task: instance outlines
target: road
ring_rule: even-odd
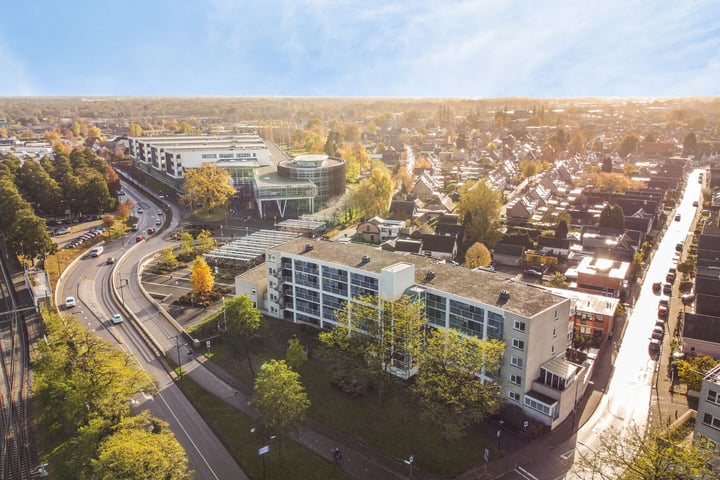
[[[657,318],[657,308],[660,297],[652,291],[652,282],[663,281],[675,254],[675,244],[684,242],[688,233],[692,232],[692,224],[697,208],[691,204],[701,197],[701,186],[697,181],[701,169],[692,172],[689,176],[682,200],[675,211],[681,215],[679,222],[671,219],[649,266],[638,298],[629,317],[625,332],[615,358],[612,377],[599,405],[590,419],[567,439],[555,445],[542,447],[552,449],[550,453],[538,460],[523,464],[517,470],[501,477],[505,479],[546,480],[569,479],[595,480],[592,474],[579,475],[569,470],[573,458],[577,458],[576,451],[596,450],[600,444],[600,439],[610,428],[623,429],[633,425],[645,428],[651,408],[651,389],[655,387],[653,380],[657,355],[649,350],[649,337]],[[677,281],[674,296],[677,302]]]
[[[157,216],[157,207],[129,185],[124,185],[124,189],[132,200],[144,210],[144,214],[138,214],[138,231],[127,234],[124,239],[105,244],[105,250],[100,257],[94,258],[87,255],[66,271],[58,295],[58,304],[65,304],[62,300],[67,296],[75,296],[79,305],[71,310],[82,323],[102,337],[133,356],[144,371],[158,382],[159,392],[154,396],[140,395],[136,398],[139,409],[148,409],[154,415],[168,422],[173,432],[186,451],[190,467],[198,480],[244,479],[248,477],[180,390],[157,357],[154,349],[148,346],[144,335],[140,334],[135,325],[140,322],[147,328],[164,351],[175,352],[177,333],[158,313],[156,307],[148,302],[139,290],[138,268],[140,259],[146,255],[163,247],[166,243],[158,236],[149,236],[147,241],[135,242],[135,235],[147,233],[147,228],[154,227]],[[121,312],[126,319],[122,324],[112,325],[109,319],[115,312]],[[120,302],[110,292],[108,287],[112,274],[119,293]],[[118,258],[117,264],[109,265],[105,262],[108,257]],[[130,318],[120,306],[123,301]],[[178,212],[172,217],[177,224]]]

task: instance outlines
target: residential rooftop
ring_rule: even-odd
[[[472,271],[464,267],[448,264],[443,264],[424,256],[389,252],[361,244],[336,242],[320,240],[312,240],[305,237],[296,239],[272,249],[278,251],[304,256],[314,260],[338,264],[378,274],[384,269],[399,263],[409,263],[415,266],[415,285],[433,288],[490,305],[496,305],[511,313],[529,318],[568,300],[545,289],[515,279],[502,273],[479,271]],[[509,293],[509,297],[500,303],[500,295],[503,290]],[[427,275],[431,271],[435,275]]]

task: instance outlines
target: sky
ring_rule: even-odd
[[[587,97],[675,97],[720,95],[720,1],[626,0],[242,0],[35,0],[22,2],[5,0],[0,8],[0,96],[247,96],[488,98],[514,96],[550,98]]]

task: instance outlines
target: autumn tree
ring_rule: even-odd
[[[678,377],[680,382],[686,384],[690,390],[700,391],[703,379],[706,373],[719,364],[711,357],[706,355],[699,355],[676,361]]]
[[[209,251],[216,247],[215,241],[212,237],[212,233],[208,230],[202,230],[197,236],[196,241],[197,239],[197,246],[200,252],[204,253]]]
[[[543,285],[555,288],[568,288],[569,284],[566,277],[560,272],[555,272],[549,281],[543,283],[545,284]]]
[[[382,216],[386,214],[389,208],[393,192],[393,183],[389,171],[383,166],[375,166],[369,178],[362,180],[359,184],[353,195],[354,205],[369,218],[378,215]]]
[[[239,357],[241,351],[245,352],[249,368],[253,376],[255,375],[251,354],[253,345],[257,345],[260,331],[263,324],[263,318],[261,314],[255,306],[249,296],[245,295],[239,295],[224,302],[222,316],[225,323],[225,332],[224,336],[228,344],[236,359]]]
[[[181,257],[185,260],[193,254],[194,248],[194,238],[190,232],[183,232],[181,235],[181,240],[179,249],[179,253]]]
[[[173,270],[177,267],[179,263],[177,258],[174,254],[173,247],[167,247],[162,250],[162,257],[161,261],[163,265],[172,270]]]
[[[501,193],[488,186],[486,182],[482,181],[469,181],[461,187],[459,194],[460,198],[457,204],[457,208],[466,231],[468,245],[479,241],[492,249],[502,235],[499,222],[499,211],[501,203]]]
[[[620,154],[624,157],[636,151],[640,143],[640,139],[638,135],[634,133],[628,133],[623,137],[621,141],[618,149]]]
[[[148,411],[144,411],[136,416],[125,418],[113,428],[112,433],[102,440],[97,449],[97,456],[91,462],[91,475],[87,476],[88,480],[142,479],[189,480],[194,477],[189,469],[187,456],[166,422],[152,417]]]
[[[476,242],[469,248],[465,254],[465,264],[468,268],[472,268],[481,266],[484,267],[490,265],[491,261],[491,256],[490,252],[485,245],[479,242]]]
[[[301,424],[310,405],[307,394],[300,380],[299,374],[291,369],[284,361],[273,359],[262,365],[255,380],[254,391],[250,404],[259,411],[259,418],[265,430],[277,432],[278,434],[295,430]]]
[[[139,125],[134,123],[129,126],[128,133],[129,137],[138,137],[143,136],[144,133],[142,127]]]
[[[194,264],[191,270],[190,282],[191,284],[192,292],[197,295],[202,295],[211,292],[214,286],[214,278],[211,269],[202,257],[198,256],[195,260]]]
[[[201,209],[211,212],[217,207],[226,203],[229,198],[236,193],[230,174],[224,169],[216,166],[210,163],[205,163],[201,167],[186,170],[184,188],[188,193],[180,197],[181,203],[192,208],[199,205]]]
[[[605,156],[602,161],[601,168],[600,166],[600,171],[606,173],[612,173],[613,169],[613,164],[612,160],[609,156]]]
[[[687,156],[690,155],[694,155],[696,152],[698,144],[697,138],[694,132],[689,132],[685,137],[683,141],[683,155]]]
[[[464,336],[455,329],[436,329],[429,335],[426,347],[422,354],[419,368],[413,389],[420,402],[421,408],[421,416],[436,425],[444,438],[453,439],[463,436],[473,424],[477,424],[498,411],[502,403],[501,387],[489,376],[498,374],[505,344],[498,340]]]
[[[712,465],[716,459],[712,442],[704,438],[697,438],[692,442],[683,441],[684,429],[662,431],[658,430],[645,431],[636,424],[624,429],[610,427],[597,437],[599,444],[590,448],[577,448],[573,471],[579,478],[596,478],[602,480],[620,479],[632,480],[714,479],[718,477],[713,471]]]

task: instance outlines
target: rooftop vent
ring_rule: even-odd
[[[312,251],[314,247],[310,244],[306,244],[304,250],[304,252],[307,252]]]
[[[504,303],[508,301],[510,297],[510,292],[506,290],[502,290],[500,293],[499,298],[499,303]]]
[[[435,272],[433,271],[427,271],[425,279],[426,281],[430,281],[435,278]]]
[[[369,262],[370,261],[370,257],[368,256],[363,256],[362,255],[361,264],[365,264]]]

